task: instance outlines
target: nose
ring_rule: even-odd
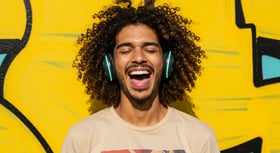
[[[146,57],[145,52],[142,48],[138,47],[136,47],[133,53],[132,62],[134,63],[138,63],[138,64],[147,62],[147,61]]]

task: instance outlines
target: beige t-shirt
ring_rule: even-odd
[[[169,106],[166,116],[158,123],[154,125],[146,127],[138,127],[128,123],[118,116],[113,107],[109,107],[88,117],[77,124],[70,128],[61,151],[61,153],[153,153],[158,152],[191,153],[219,153],[219,151],[214,133],[210,127],[199,120],[189,115]]]

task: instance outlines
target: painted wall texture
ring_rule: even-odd
[[[179,6],[183,15],[193,20],[193,29],[201,38],[201,45],[207,53],[208,58],[203,61],[204,69],[191,96],[196,106],[195,110],[199,118],[211,126],[215,131],[221,151],[225,153],[280,153],[280,29],[279,12],[280,0],[183,0],[157,0],[156,5],[166,2],[174,6]],[[27,153],[59,152],[69,127],[88,115],[86,102],[88,98],[81,83],[77,79],[76,71],[72,67],[72,62],[79,48],[76,43],[77,36],[92,24],[91,15],[105,5],[110,4],[112,0],[0,0],[0,123],[0,152],[11,153]],[[133,5],[143,4],[143,0],[134,0]],[[175,107],[184,110],[184,104],[176,104]]]

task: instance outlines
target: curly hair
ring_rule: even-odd
[[[165,4],[153,7],[140,6],[136,8],[131,6],[131,1],[124,0],[116,3],[116,4],[106,8],[93,15],[94,22],[91,28],[88,28],[86,32],[80,35],[77,41],[81,48],[73,63],[73,67],[78,69],[78,77],[86,87],[86,92],[90,97],[89,103],[90,105],[89,112],[93,113],[100,101],[106,106],[118,106],[120,99],[120,86],[117,80],[112,82],[106,79],[102,63],[105,54],[113,54],[113,50],[115,45],[115,38],[122,28],[128,25],[139,24],[143,24],[153,29],[156,33],[159,39],[161,47],[164,51],[172,50],[174,57],[173,73],[169,79],[162,79],[159,89],[160,102],[166,106],[175,101],[187,101],[188,113],[195,116],[193,109],[194,105],[189,99],[186,91],[190,92],[195,85],[195,81],[200,74],[202,69],[201,62],[201,58],[205,57],[205,51],[200,48],[195,42],[201,39],[189,29],[189,25],[193,22],[192,21],[180,15],[178,15],[179,7],[172,7],[167,4]]]

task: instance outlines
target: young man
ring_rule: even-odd
[[[186,101],[190,111],[185,113],[169,106],[171,102],[186,100],[188,96],[185,91],[191,91],[197,76],[201,72],[200,58],[205,56],[205,52],[194,42],[200,39],[188,29],[190,21],[177,14],[178,8],[172,8],[167,5],[153,7],[147,5],[136,8],[132,7],[130,2],[126,0],[99,12],[93,16],[100,21],[93,24],[93,27],[80,37],[78,41],[82,46],[74,64],[79,71],[79,77],[86,86],[86,92],[91,96],[90,100],[91,106],[89,111],[93,111],[96,103],[101,101],[109,107],[91,115],[71,128],[64,143],[61,153],[118,153],[141,152],[149,153],[154,152],[199,153],[219,153],[215,136],[211,128],[194,117],[193,105],[190,101]]]

